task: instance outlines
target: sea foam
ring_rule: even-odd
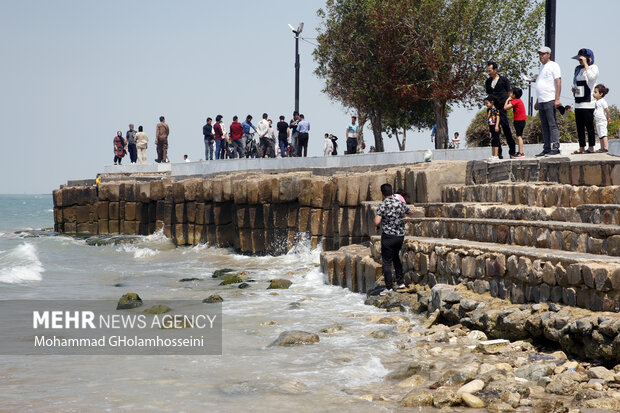
[[[45,270],[39,259],[36,247],[32,244],[28,243],[24,243],[9,251],[0,253],[0,282],[13,284],[39,281],[43,278],[41,275]]]

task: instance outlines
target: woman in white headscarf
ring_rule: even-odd
[[[595,100],[592,95],[594,90],[599,73],[598,66],[594,64],[594,55],[592,50],[583,48],[572,58],[579,61],[579,65],[575,67],[572,89],[575,99],[575,118],[579,143],[579,149],[573,154],[590,153],[595,153],[594,148],[596,140],[594,130],[594,116]],[[588,135],[588,148],[586,151],[586,130]]]

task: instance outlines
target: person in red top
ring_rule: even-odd
[[[222,120],[223,116],[218,114],[216,117],[216,122],[213,128],[213,132],[215,136],[215,140],[216,146],[215,153],[216,159],[224,159],[222,148],[223,147],[222,142],[224,142],[225,136],[225,127],[222,126],[223,124]]]
[[[230,135],[229,135],[233,149],[233,153],[237,153],[238,158],[243,158],[245,157],[243,141],[242,142],[243,132],[243,128],[240,122],[238,122],[238,116],[235,115],[233,118],[233,121],[230,126]]]
[[[522,95],[522,90],[515,86],[510,93],[505,103],[504,108],[506,110],[514,109],[514,126],[517,137],[518,151],[515,156],[515,158],[524,158],[523,147],[523,138],[522,140],[523,131],[525,127],[527,118],[524,104],[520,98]]]

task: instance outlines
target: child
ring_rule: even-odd
[[[505,103],[504,108],[506,110],[514,109],[514,126],[517,137],[518,147],[518,152],[510,158],[512,159],[524,158],[523,149],[523,141],[522,137],[527,118],[524,105],[520,98],[522,95],[522,90],[515,86],[510,93],[508,98]]]
[[[490,97],[486,97],[484,102],[487,107],[487,120],[491,137],[492,156],[488,159],[491,161],[499,160],[500,159],[498,155],[499,151],[500,144],[499,123],[499,113],[498,109],[494,107],[493,99]]]
[[[597,84],[594,89],[593,96],[596,100],[594,114],[596,125],[597,134],[600,140],[601,148],[595,152],[603,153],[607,153],[608,151],[607,126],[610,121],[610,113],[607,102],[604,98],[605,95],[609,93],[609,89],[602,84]]]

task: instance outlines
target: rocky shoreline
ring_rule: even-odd
[[[405,310],[417,313],[427,313],[421,326],[412,323],[409,317],[398,314],[368,317],[367,321],[392,327],[372,332],[378,340],[392,334],[399,334],[404,351],[412,360],[389,373],[382,394],[365,394],[360,397],[370,401],[391,401],[405,407],[431,406],[441,408],[460,406],[486,409],[493,412],[521,411],[544,412],[579,412],[585,409],[602,409],[597,411],[620,411],[620,365],[613,362],[603,365],[599,362],[570,360],[566,353],[553,348],[554,339],[571,343],[574,352],[589,352],[591,356],[600,355],[611,348],[593,342],[585,343],[580,351],[577,343],[582,331],[596,329],[599,335],[613,334],[616,338],[620,322],[609,324],[601,313],[595,316],[595,324],[587,324],[586,318],[579,318],[575,312],[583,310],[550,304],[511,305],[502,300],[477,301],[473,293],[464,288],[439,284],[431,289],[422,288],[382,297],[369,297],[365,303],[384,309],[389,313]],[[498,336],[506,339],[489,340]]]

